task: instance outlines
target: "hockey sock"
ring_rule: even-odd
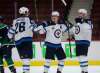
[[[48,71],[50,67],[51,60],[50,59],[46,59],[46,61],[44,67],[44,72],[47,73],[48,73]]]
[[[30,73],[30,59],[22,59],[23,63],[23,72],[26,73]]]
[[[79,56],[78,59],[79,57],[80,66],[82,70],[82,71],[87,72],[88,70],[88,61],[87,56]]]
[[[16,70],[14,66],[14,63],[11,57],[7,56],[5,56],[5,60],[6,60],[9,68],[11,72],[16,73]]]
[[[12,73],[16,73],[16,69],[15,69],[14,65],[10,65],[9,68]]]
[[[59,60],[58,62],[58,66],[57,70],[59,71],[63,71],[62,70],[64,66],[64,60]]]
[[[0,73],[4,73],[4,69],[3,66],[0,66]]]
[[[3,61],[3,59],[0,55],[0,73],[4,73]]]

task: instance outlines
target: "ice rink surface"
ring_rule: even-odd
[[[65,66],[62,73],[81,73],[80,67],[78,66]],[[36,67],[31,67],[31,72],[29,73],[43,73],[43,66],[34,66]],[[89,73],[100,73],[100,66],[89,66]],[[49,71],[49,73],[56,73],[57,66],[52,66]],[[22,67],[17,67],[17,73],[22,73]],[[10,73],[9,69],[7,68],[5,68],[5,73]]]

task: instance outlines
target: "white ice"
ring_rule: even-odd
[[[62,73],[81,73],[81,70],[79,66],[65,66]],[[36,67],[31,67],[31,72],[29,73],[43,73],[43,66],[34,66]],[[100,66],[89,66],[89,73],[100,73]],[[57,66],[51,66],[50,71],[49,69],[49,73],[56,73]],[[17,67],[17,73],[24,73],[22,71],[22,67]],[[5,73],[10,73],[9,69],[7,68],[5,68]]]

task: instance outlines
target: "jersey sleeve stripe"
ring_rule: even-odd
[[[12,28],[9,29],[15,32],[16,30]]]
[[[10,31],[7,33],[14,34],[14,32],[10,32]]]

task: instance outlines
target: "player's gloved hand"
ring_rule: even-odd
[[[38,27],[34,29],[35,32],[43,29],[43,27],[42,26],[38,26]]]
[[[37,32],[38,30],[39,34],[44,34],[45,32],[44,28],[42,27],[44,26],[40,26],[34,29],[35,32]]]

